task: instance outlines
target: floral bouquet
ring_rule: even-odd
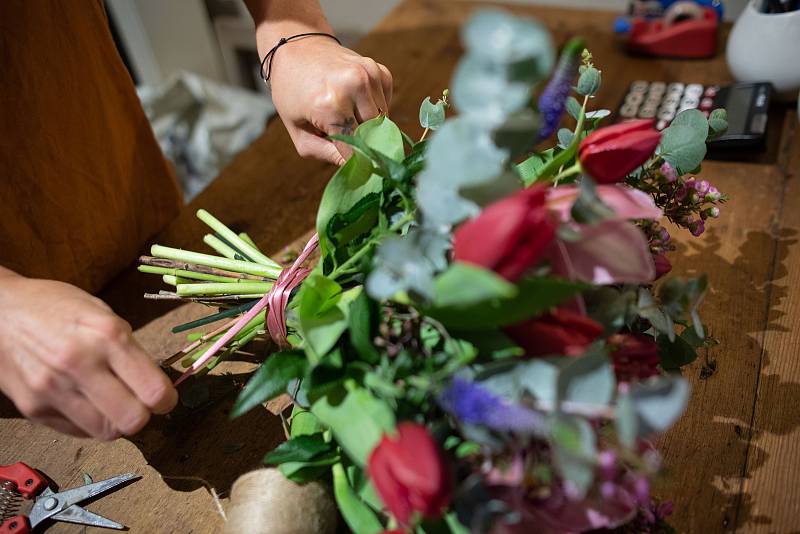
[[[663,133],[643,119],[600,127],[609,111],[590,109],[602,77],[580,38],[569,41],[556,63],[549,34],[536,23],[494,10],[475,14],[462,31],[466,51],[448,91],[435,103],[427,97],[420,108],[422,139],[416,143],[384,115],[361,124],[353,136],[337,136],[355,152],[329,181],[317,215],[316,234],[292,265],[284,268],[263,254],[245,234],[236,234],[204,211],[198,214],[216,233],[205,238],[220,256],[155,247],[141,269],[160,274],[177,289],[160,298],[188,298],[222,307],[220,312],[175,330],[226,320],[212,331],[192,335],[191,344],[169,361],[184,359],[185,377],[210,368],[254,337],[268,332],[280,350],[268,356],[242,391],[233,410],[233,417],[287,392],[295,402],[286,441],[264,457],[293,482],[329,482],[342,518],[354,533],[407,532],[573,533],[602,529],[630,532],[667,532],[671,504],[651,499],[648,482],[659,470],[659,455],[647,439],[669,428],[685,409],[690,389],[678,370],[695,358],[697,349],[713,343],[697,312],[707,286],[706,278],[662,278],[672,269],[666,254],[673,249],[663,218],[698,237],[726,198],[710,184],[689,176],[700,168],[707,139],[726,130],[726,112],[683,111]],[[557,146],[536,153],[532,148],[557,131]],[[550,76],[537,101],[532,98],[536,84]],[[320,258],[312,268],[305,265],[318,248]],[[459,116],[444,118],[452,102]],[[573,127],[557,129],[563,119]]]

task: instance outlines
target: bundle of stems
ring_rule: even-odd
[[[171,331],[177,333],[230,319],[210,332],[196,332],[189,335],[190,344],[161,362],[164,367],[181,360],[183,368],[189,367],[245,313],[272,288],[282,269],[278,263],[261,252],[250,237],[245,233],[234,232],[205,210],[199,209],[196,216],[213,230],[213,234],[206,234],[203,240],[216,254],[203,253],[157,245],[151,246],[151,255],[140,257],[139,271],[162,276],[164,282],[175,290],[143,295],[148,299],[196,302],[219,308],[217,312],[202,318],[176,326]],[[239,332],[209,364],[206,369],[211,369],[222,360],[264,332],[265,314],[259,314]]]

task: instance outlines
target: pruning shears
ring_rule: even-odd
[[[119,487],[129,481],[140,478],[136,473],[127,473],[104,480],[57,492],[53,491],[47,480],[41,473],[21,462],[6,466],[0,466],[0,534],[29,534],[45,521],[50,520],[118,530],[126,530],[125,526],[83,508],[77,504]],[[23,499],[34,501],[27,515],[23,515],[20,511]]]

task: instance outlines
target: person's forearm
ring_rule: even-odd
[[[261,55],[273,47],[280,38],[307,32],[319,32],[332,33],[332,29],[326,18],[318,0],[245,0],[246,5],[254,21],[256,29],[256,38]]]
[[[19,276],[18,274],[13,271],[2,266],[0,266],[0,279],[2,279],[8,277],[14,277]]]

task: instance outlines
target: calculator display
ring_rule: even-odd
[[[725,106],[728,113],[728,132],[741,132],[745,130],[748,116],[753,96],[753,86],[748,87],[743,87],[733,88],[729,94]]]

